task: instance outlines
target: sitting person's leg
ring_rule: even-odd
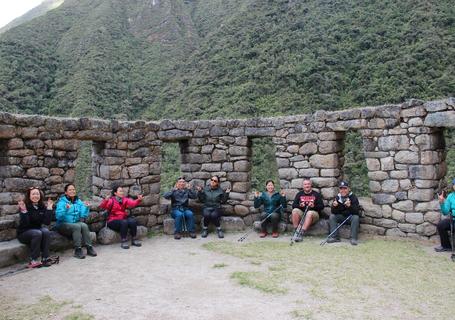
[[[113,220],[109,222],[108,222],[107,226],[111,229],[115,231],[120,232],[121,240],[121,247],[125,249],[129,248],[127,241],[128,223],[126,219],[122,219],[124,220]]]
[[[74,257],[81,259],[85,258],[85,254],[84,256],[81,246],[82,246],[82,237],[81,228],[80,224],[76,223],[62,223],[57,226],[57,231],[63,235],[66,236],[71,236],[72,238],[74,249],[75,247],[74,253]]]
[[[317,223],[319,219],[319,215],[317,211],[312,210],[308,210],[307,214],[305,218],[304,227],[303,225],[303,230],[306,231],[313,225]]]
[[[139,247],[142,245],[140,241],[137,238],[137,220],[133,217],[128,217],[127,222],[128,220],[128,227],[130,231],[130,234],[132,238],[132,245],[135,246]]]
[[[222,209],[220,208],[214,208],[210,215],[211,219],[217,230],[218,237],[220,238],[224,238],[224,234],[221,228],[221,223]]]
[[[43,260],[47,260],[49,258],[50,238],[50,232],[47,228],[43,227],[40,229],[41,233],[41,256]]]
[[[270,219],[272,226],[272,236],[276,238],[277,236],[278,238],[278,233],[280,218],[280,213],[276,212],[275,212],[271,215]]]
[[[29,267],[37,267],[41,266],[41,264],[38,259],[39,259],[41,248],[42,232],[39,230],[35,229],[31,229],[22,233],[18,236],[18,240],[22,243],[28,245],[30,248],[30,257],[31,261],[30,262]]]
[[[191,238],[196,238],[195,229],[195,224],[193,212],[189,209],[186,209],[184,212],[185,219],[187,228]]]
[[[330,232],[328,233],[332,233],[344,219],[344,216],[341,214],[330,214],[329,219]],[[329,243],[334,242],[338,242],[340,238],[339,235],[339,230],[336,231],[328,240],[327,242]]]
[[[174,237],[175,239],[179,239],[181,238],[182,226],[183,215],[183,211],[180,210],[176,208],[174,208],[173,210],[172,208],[172,213],[171,215],[174,220],[175,220],[174,233]]]
[[[262,238],[266,237],[267,235],[267,226],[270,220],[270,217],[266,218],[268,215],[268,213],[266,212],[262,212],[260,215],[260,221],[263,221],[260,226],[261,230],[260,234],[258,235]],[[264,220],[265,219],[267,220]]]
[[[439,252],[446,251],[450,251],[451,249],[451,242],[449,232],[450,234],[450,219],[448,218],[444,218],[446,219],[441,219],[437,226],[437,229],[440,237],[440,241],[441,245],[440,246],[435,248],[435,251]]]
[[[208,227],[211,222],[212,219],[211,214],[213,210],[212,208],[203,208],[202,212],[203,220],[203,231],[202,229],[201,235],[203,238],[207,237],[208,233]]]
[[[82,240],[82,245],[85,245],[87,249],[87,255],[92,256],[97,256],[97,254],[93,248],[92,241],[90,235],[90,230],[87,224],[83,222],[79,222],[78,224],[79,224],[81,228]]]
[[[357,245],[359,228],[360,222],[360,217],[357,215],[352,215],[351,220],[350,218],[351,230],[351,244],[356,245]]]

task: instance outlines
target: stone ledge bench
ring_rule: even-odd
[[[98,243],[105,245],[116,243],[120,242],[121,240],[120,233],[113,230],[107,227],[103,227],[98,233],[97,240]],[[143,226],[137,226],[137,236],[140,240],[141,239],[147,236],[148,231],[147,227]]]
[[[228,216],[221,216],[221,226],[224,231],[241,231],[245,230],[246,226],[242,218],[238,217]],[[174,233],[175,220],[171,217],[164,219],[163,224],[163,233],[169,235],[173,235]],[[196,228],[197,232],[201,228],[197,222],[196,224]],[[213,224],[209,225],[209,230],[213,230],[214,228]]]
[[[27,260],[29,256],[29,250],[27,245],[21,243],[16,239],[13,240],[0,242],[0,268],[4,267],[23,261]],[[64,236],[55,231],[50,231],[50,251],[60,251],[68,249],[73,247],[72,241],[68,238]],[[97,237],[95,232],[91,232],[90,235],[93,242],[96,243]]]

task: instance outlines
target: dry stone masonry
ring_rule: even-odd
[[[440,215],[435,193],[446,173],[444,128],[455,127],[455,98],[428,102],[413,99],[400,105],[390,105],[332,112],[318,111],[313,114],[272,118],[237,120],[136,122],[124,122],[113,120],[58,118],[0,113],[0,240],[14,239],[17,220],[17,201],[24,191],[33,185],[44,188],[46,195],[54,198],[63,193],[64,185],[75,180],[75,166],[81,141],[92,141],[92,186],[94,194],[91,225],[92,231],[98,231],[104,226],[95,206],[107,195],[114,184],[125,185],[131,195],[144,194],[145,198],[140,207],[131,210],[142,225],[149,227],[162,225],[167,213],[166,206],[161,204],[160,193],[161,147],[163,142],[179,142],[182,157],[181,170],[195,185],[202,185],[213,175],[220,175],[223,188],[232,188],[230,198],[224,209],[226,215],[236,223],[251,225],[258,214],[253,207],[250,185],[251,167],[251,143],[254,138],[271,137],[276,148],[276,158],[281,187],[285,189],[290,203],[300,187],[304,177],[312,177],[315,186],[324,196],[327,214],[329,201],[337,194],[336,184],[341,179],[344,160],[343,144],[346,131],[357,130],[363,138],[363,147],[367,165],[371,198],[361,200],[367,212],[361,221],[361,232],[417,238],[435,236]]]

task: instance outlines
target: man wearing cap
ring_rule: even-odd
[[[438,199],[440,204],[441,213],[445,216],[451,214],[453,217],[446,219],[441,219],[437,226],[437,228],[440,238],[441,245],[435,248],[435,251],[438,252],[450,251],[452,248],[449,233],[451,230],[450,224],[453,223],[453,218],[455,218],[455,178],[452,181],[452,189],[454,192],[451,192],[446,199],[443,191],[438,195]]]
[[[304,218],[303,227],[303,232],[294,240],[297,242],[303,241],[303,233],[309,229],[311,225],[315,224],[319,219],[321,210],[323,210],[324,206],[321,194],[312,189],[312,182],[309,178],[305,178],[303,182],[303,190],[297,193],[294,200],[292,205],[293,209],[291,215],[294,228],[296,230],[302,218]],[[307,212],[305,217],[302,216],[307,209]]]
[[[330,232],[331,234],[338,226],[342,222],[351,215],[350,221],[346,221],[351,224],[351,238],[350,242],[353,246],[358,244],[359,218],[359,211],[360,207],[358,199],[350,190],[348,182],[342,180],[339,185],[339,192],[338,194],[332,203],[331,208],[331,213],[329,218]],[[332,243],[340,241],[339,235],[339,231],[338,231],[328,239],[326,243]]]
[[[172,208],[171,215],[175,220],[174,239],[178,240],[181,239],[181,235],[182,231],[183,223],[186,223],[187,230],[189,233],[191,238],[196,238],[195,229],[195,225],[193,213],[189,207],[189,199],[197,199],[197,193],[193,186],[189,185],[186,181],[184,177],[179,177],[173,189],[165,193],[164,193],[163,197],[166,199],[171,200],[171,206]]]

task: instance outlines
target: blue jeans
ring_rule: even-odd
[[[189,232],[195,232],[195,224],[194,219],[193,212],[187,208],[184,208],[181,207],[177,208],[172,208],[172,212],[171,215],[173,219],[174,217],[175,223],[175,233],[181,233],[182,231],[183,218],[185,218],[186,225]]]

